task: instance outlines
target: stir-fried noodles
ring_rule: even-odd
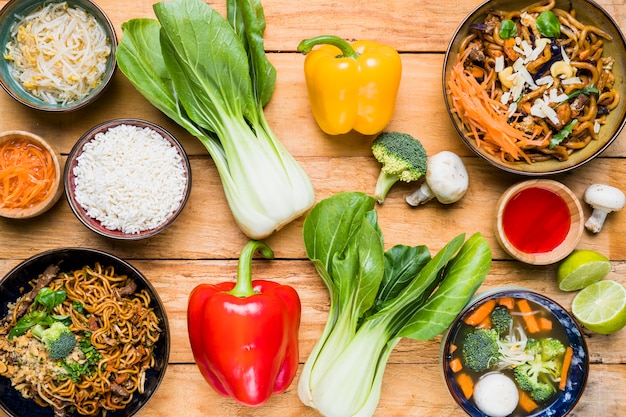
[[[566,11],[555,7],[555,0],[546,0],[516,11],[491,11],[481,23],[472,25],[471,31],[461,43],[456,62],[447,81],[452,110],[457,114],[477,146],[507,162],[536,162],[550,159],[567,160],[571,153],[588,145],[591,141],[596,140],[608,114],[618,106],[620,95],[614,87],[615,79],[612,69],[615,58],[604,55],[604,44],[613,38],[600,28],[582,23],[576,16],[576,10]]]
[[[117,275],[113,268],[97,264],[93,267],[87,267],[67,273],[58,273],[58,267],[53,266],[31,283],[33,289],[10,306],[7,316],[0,321],[0,375],[10,378],[13,386],[26,398],[32,398],[40,405],[53,407],[56,416],[64,416],[74,412],[84,416],[106,415],[107,411],[123,409],[137,393],[143,393],[146,371],[155,365],[153,350],[161,332],[159,320],[151,306],[151,297],[146,290],[138,290],[136,284],[125,275]],[[75,337],[76,345],[70,346],[71,352],[61,359],[51,360],[52,350],[36,336],[35,326],[26,329],[23,325],[28,321],[38,320],[45,315],[45,301],[37,302],[43,293],[48,297],[61,293],[65,299],[49,312],[51,318],[64,321]]]

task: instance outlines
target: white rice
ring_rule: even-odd
[[[105,228],[120,231],[127,234],[135,234],[156,228],[168,219],[180,206],[188,180],[184,166],[182,157],[174,146],[153,129],[123,124],[96,135],[94,139],[85,144],[73,172],[75,183],[75,199],[91,218],[98,220]]]

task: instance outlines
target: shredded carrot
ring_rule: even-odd
[[[456,358],[452,360],[451,360],[449,364],[451,370],[455,373],[459,372],[463,367],[460,358]]]
[[[525,299],[520,299],[516,301],[519,310],[522,314],[522,316],[526,324],[529,333],[537,333],[541,330],[537,320],[535,316],[536,313],[531,309],[529,302]]]
[[[467,373],[462,372],[457,375],[456,380],[464,395],[466,399],[470,399],[473,394],[474,384],[471,378]]]
[[[515,300],[511,297],[502,297],[497,300],[497,304],[503,306],[504,306],[510,311],[514,309]]]
[[[48,197],[50,188],[56,177],[54,164],[49,152],[27,140],[19,139],[13,139],[5,142],[0,149],[0,207],[9,208],[30,208],[42,202]]]
[[[534,141],[532,137],[508,123],[508,106],[490,96],[486,88],[482,85],[464,68],[464,64],[472,49],[468,47],[463,54],[459,55],[458,60],[452,69],[448,84],[448,89],[452,98],[453,110],[469,131],[468,136],[474,139],[477,147],[484,147],[486,151],[494,155],[499,155],[501,159],[517,161],[523,159],[530,163],[530,159],[523,150],[530,145],[535,146],[544,142],[543,140]]]
[[[562,392],[566,387],[568,374],[572,359],[573,353],[573,348],[570,346],[568,346],[565,353],[562,366],[560,382],[559,383],[559,388]]]
[[[496,306],[496,299],[491,299],[480,305],[475,310],[465,317],[464,322],[471,326],[476,326],[488,317]]]
[[[552,320],[549,319],[544,317],[540,317],[538,320],[538,322],[539,326],[542,331],[548,331],[552,330],[553,324]]]
[[[522,390],[519,390],[519,401],[518,403],[521,408],[526,412],[531,412],[537,408],[538,408],[538,404],[532,399],[528,393]]]

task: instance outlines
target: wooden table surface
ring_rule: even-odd
[[[370,39],[389,44],[402,53],[403,72],[396,112],[388,129],[409,132],[421,140],[429,154],[448,149],[462,156],[470,175],[470,188],[463,200],[449,207],[433,202],[419,208],[410,208],[403,199],[414,188],[404,183],[395,186],[378,210],[386,244],[426,244],[434,253],[459,232],[481,232],[490,242],[494,258],[492,269],[480,290],[506,285],[529,287],[553,298],[569,309],[574,294],[558,291],[555,278],[556,266],[533,267],[511,260],[498,245],[494,235],[495,202],[506,188],[524,178],[499,171],[476,157],[459,139],[447,115],[442,93],[441,78],[444,51],[457,25],[481,0],[420,1],[398,0],[307,0],[263,0],[267,24],[265,47],[278,72],[276,91],[265,112],[273,130],[309,174],[315,188],[317,201],[342,191],[373,192],[379,166],[370,153],[371,138],[353,134],[329,138],[320,131],[311,115],[303,75],[303,56],[294,50],[301,39],[329,33],[350,39]],[[296,393],[298,375],[288,391],[258,408],[246,408],[215,394],[203,380],[193,360],[187,336],[186,313],[188,295],[195,285],[235,279],[238,254],[247,240],[233,222],[213,163],[200,143],[152,107],[118,71],[104,96],[87,108],[71,114],[47,114],[27,109],[0,91],[0,130],[23,129],[53,140],[65,157],[81,134],[94,125],[113,118],[130,117],[153,121],[172,131],[183,144],[192,162],[193,186],[187,206],[173,225],[160,235],[143,241],[122,242],[99,237],[76,220],[64,198],[44,216],[29,220],[0,219],[0,277],[21,261],[45,250],[70,246],[102,249],[125,258],[142,271],[156,287],[166,307],[171,329],[171,358],[164,381],[148,405],[139,413],[140,417],[171,416],[317,416],[318,412],[301,404]],[[440,338],[427,342],[403,340],[391,355],[376,416],[461,416],[465,414],[453,403],[441,377],[438,358]],[[300,360],[303,364],[321,333],[329,306],[328,292],[304,252],[301,217],[266,240],[275,253],[276,261],[254,260],[254,278],[269,278],[296,287],[302,301],[302,323],[300,333]],[[586,391],[571,415],[581,417],[626,416],[626,330],[611,335],[586,334],[592,363]],[[626,184],[626,131],[601,157],[572,172],[553,177],[570,187],[580,199],[590,183]],[[597,250],[612,259],[611,278],[626,284],[626,210],[610,215],[603,230],[596,235],[585,232],[578,247]],[[121,23],[133,17],[153,17],[152,0],[99,0],[121,37]],[[626,9],[622,0],[597,0],[621,26],[626,31]],[[224,14],[225,1],[208,1],[217,10]],[[592,210],[584,204],[585,216]]]

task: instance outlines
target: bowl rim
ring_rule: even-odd
[[[63,193],[64,184],[63,177],[64,167],[60,153],[56,146],[39,135],[25,130],[14,129],[0,132],[0,145],[14,137],[22,137],[44,148],[51,156],[55,169],[56,176],[50,188],[50,192],[48,196],[36,206],[31,208],[10,209],[8,210],[0,207],[0,216],[5,218],[16,219],[29,219],[41,215],[53,207],[58,201]]]
[[[80,247],[60,247],[41,252],[21,261],[0,278],[0,289],[12,278],[21,272],[20,271],[49,257],[60,257],[59,263],[71,256],[90,256],[117,263],[126,271],[132,273],[151,294],[153,305],[157,307],[162,320],[161,324],[163,341],[162,348],[162,369],[155,375],[154,388],[150,392],[139,395],[145,396],[135,410],[125,417],[134,416],[142,410],[152,398],[160,386],[165,376],[169,362],[171,350],[171,334],[167,311],[159,293],[149,279],[138,269],[128,261],[112,253],[100,249]],[[4,396],[0,396],[0,409],[12,417],[22,417],[23,413],[17,413],[6,405]],[[52,409],[48,407],[41,407],[42,412],[50,411],[52,417]],[[112,413],[115,417],[122,409]],[[0,295],[5,298],[4,290]],[[70,417],[76,416],[75,412]],[[11,302],[16,300],[6,300]]]
[[[468,399],[462,404],[457,398],[461,398],[460,390],[452,381],[452,373],[447,365],[446,352],[447,348],[451,343],[464,316],[475,306],[487,300],[507,296],[518,298],[525,298],[542,305],[547,309],[561,322],[566,321],[568,326],[563,326],[567,334],[569,341],[573,346],[575,359],[570,366],[579,365],[574,369],[580,378],[575,387],[568,383],[566,390],[558,395],[547,407],[565,406],[565,410],[558,410],[560,416],[566,416],[575,408],[585,391],[588,379],[590,362],[589,352],[584,333],[581,326],[571,313],[555,300],[535,290],[519,286],[502,286],[489,289],[476,294],[465,306],[442,336],[440,348],[440,364],[441,374],[449,393],[457,405],[471,417],[485,417]],[[525,417],[536,417],[545,416],[546,407],[534,413],[530,413]],[[563,400],[567,393],[568,400]]]
[[[119,118],[102,122],[87,130],[76,142],[68,155],[64,169],[63,178],[66,198],[73,213],[84,226],[101,236],[119,240],[139,240],[153,237],[171,226],[182,212],[186,205],[191,192],[192,180],[192,173],[191,166],[188,156],[179,140],[173,134],[163,127],[153,122],[136,118]],[[84,145],[92,139],[96,133],[106,131],[111,128],[123,124],[127,124],[140,127],[147,127],[157,132],[176,148],[181,157],[187,181],[180,204],[176,210],[165,221],[155,228],[132,234],[124,233],[118,230],[111,230],[101,226],[99,221],[87,215],[86,210],[75,200],[72,168]]]
[[[489,163],[490,165],[509,173],[529,177],[550,176],[565,173],[588,163],[604,152],[618,137],[626,125],[626,111],[617,125],[615,132],[599,147],[592,153],[585,158],[574,163],[566,164],[559,168],[534,171],[518,169],[512,164],[504,164],[498,159],[480,151],[467,137],[460,121],[453,111],[447,91],[447,68],[456,58],[452,50],[456,40],[466,25],[476,18],[476,14],[487,7],[493,0],[484,0],[470,11],[463,19],[452,34],[445,52],[442,68],[442,85],[443,97],[447,112],[456,132],[466,146],[477,156]],[[609,21],[615,31],[619,35],[618,39],[614,39],[613,42],[620,42],[626,54],[626,37],[619,24],[604,8],[593,0],[579,0],[591,7],[597,9],[600,14]],[[531,5],[537,1],[527,0],[527,5]]]
[[[100,84],[90,91],[88,95],[79,100],[71,102],[65,105],[55,104],[47,104],[31,94],[26,90],[21,87],[17,81],[13,82],[6,80],[0,76],[0,85],[5,92],[12,98],[19,103],[27,107],[38,111],[55,113],[64,112],[70,112],[84,108],[98,99],[108,87],[116,73],[117,65],[116,52],[118,44],[118,38],[114,25],[102,7],[97,4],[94,0],[46,0],[34,4],[29,10],[34,9],[44,4],[54,2],[58,3],[63,2],[67,2],[71,5],[77,5],[83,8],[86,3],[89,8],[96,12],[94,16],[102,25],[110,41],[111,52],[107,61],[107,66],[110,66],[109,71],[105,71]],[[23,3],[23,0],[9,0],[0,10],[0,19],[7,17],[12,20],[11,26],[16,21],[14,8]],[[26,99],[14,91],[13,83],[26,97],[33,99]],[[5,65],[6,60],[2,59],[2,65]],[[88,13],[93,14],[89,9]]]
[[[503,192],[496,205],[497,212],[495,222],[495,235],[500,246],[511,256],[517,260],[531,265],[549,265],[560,261],[569,255],[576,247],[580,241],[584,232],[584,214],[581,202],[571,189],[560,182],[550,179],[529,179],[513,184]],[[503,221],[504,208],[511,199],[524,189],[535,188],[544,188],[557,193],[565,202],[569,208],[571,221],[569,232],[562,242],[554,249],[548,252],[538,253],[527,253],[517,249],[509,240],[504,230]]]

